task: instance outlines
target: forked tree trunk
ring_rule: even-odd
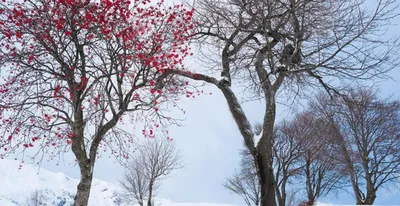
[[[72,127],[76,135],[73,139],[71,149],[75,156],[79,166],[81,178],[79,183],[77,187],[77,192],[74,199],[74,206],[87,206],[88,204],[90,193],[93,176],[93,171],[96,159],[97,150],[101,140],[107,132],[116,125],[118,120],[123,112],[120,111],[119,115],[113,117],[113,119],[108,122],[104,125],[99,128],[96,134],[90,147],[89,154],[89,158],[87,155],[86,148],[84,142],[84,124],[82,111],[75,114],[76,123]],[[77,108],[81,108],[79,104]]]
[[[371,195],[368,196],[368,194],[366,199],[365,201],[365,204],[369,205],[373,205],[376,198],[376,195],[375,194],[371,194]]]
[[[376,198],[376,196],[375,192],[371,191],[369,191],[368,190],[367,195],[363,201],[361,198],[357,198],[356,203],[356,205],[373,205]]]
[[[78,111],[80,112],[75,113],[75,117],[76,121],[74,125],[72,125],[73,130],[76,135],[72,141],[71,149],[75,157],[78,162],[78,164],[80,171],[80,181],[77,187],[77,192],[74,199],[74,206],[87,206],[88,204],[91,187],[93,176],[93,170],[95,159],[95,154],[92,161],[87,155],[85,148],[84,139],[84,124],[82,111]],[[96,142],[92,143],[96,145]],[[77,105],[80,107],[80,104]]]
[[[376,192],[372,179],[372,175],[367,171],[369,170],[368,166],[368,161],[364,161],[366,162],[363,162],[364,170],[366,171],[365,174],[365,178],[367,183],[366,186],[366,196],[364,200],[360,205],[373,205],[374,202],[376,198]],[[357,202],[362,202],[358,200],[357,200]]]

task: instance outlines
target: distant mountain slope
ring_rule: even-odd
[[[24,165],[21,170],[18,170],[20,162],[11,160],[0,160],[0,206],[11,205],[26,205],[28,199],[34,191],[38,190],[43,200],[43,205],[53,206],[54,205],[60,205],[68,206],[72,204],[78,180],[66,176],[62,173],[54,173],[42,168],[38,174],[38,167],[33,165],[27,164]],[[116,191],[116,186],[104,181],[94,179],[90,199],[88,204],[95,206],[110,206],[119,205],[120,200]]]
[[[73,198],[76,191],[76,187],[78,183],[77,179],[70,178],[62,173],[55,173],[41,168],[39,174],[37,166],[26,164],[23,166],[21,170],[18,170],[20,162],[12,160],[0,160],[0,206],[27,206],[27,201],[31,196],[34,191],[39,191],[39,193],[42,197],[42,206],[71,206],[73,202]],[[121,200],[118,195],[120,188],[117,186],[105,181],[94,179],[88,206],[126,206],[120,202]],[[156,203],[157,206],[233,206],[233,205],[209,203],[176,203],[169,200],[159,199]]]

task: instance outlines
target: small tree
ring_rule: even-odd
[[[300,163],[301,153],[302,151],[301,142],[297,135],[298,132],[304,129],[307,130],[306,128],[297,127],[298,122],[294,120],[290,122],[286,121],[281,122],[276,128],[276,133],[274,141],[273,153],[274,161],[273,163],[275,175],[276,189],[276,193],[277,205],[282,206],[286,206],[287,196],[287,189],[292,179],[299,174],[302,166]]]
[[[251,156],[249,152],[244,149],[241,153],[240,169],[234,173],[232,177],[227,178],[226,182],[224,183],[224,187],[234,193],[242,197],[242,198],[248,206],[258,206],[260,203],[260,187],[258,183],[258,179],[255,166]]]
[[[130,202],[135,201],[141,206],[145,206],[145,201],[147,201],[147,206],[152,206],[155,193],[161,184],[161,180],[171,174],[174,170],[182,168],[180,160],[180,155],[176,148],[174,143],[169,140],[165,140],[156,138],[145,141],[139,145],[137,150],[132,159],[124,175],[123,179],[120,183],[124,191],[124,199]]]
[[[291,189],[293,190],[289,190],[288,193],[286,202],[287,206],[299,206],[300,200],[299,201],[300,192],[299,194],[299,189]]]
[[[329,123],[322,118],[315,116],[312,112],[306,111],[296,114],[294,119],[284,128],[284,132],[296,140],[299,146],[298,151],[298,160],[297,164],[299,167],[297,178],[304,187],[301,187],[306,190],[308,204],[314,204],[317,200],[319,198],[343,188],[345,178],[343,178],[343,168],[341,164],[333,158],[334,153],[334,132],[331,128]]]
[[[1,158],[18,150],[25,151],[35,146],[39,150],[36,154],[41,157],[40,153],[49,154],[51,158],[71,149],[79,166],[81,177],[77,190],[74,206],[85,206],[88,202],[96,158],[100,148],[107,149],[120,160],[126,158],[134,141],[133,133],[127,133],[118,126],[121,121],[128,118],[135,120],[146,117],[146,126],[143,131],[144,136],[154,136],[156,129],[174,122],[171,118],[162,114],[162,103],[175,103],[177,93],[188,92],[186,85],[177,78],[157,78],[168,69],[183,69],[182,62],[190,52],[187,43],[193,25],[190,21],[194,10],[188,10],[180,5],[164,8],[161,2],[150,2],[150,0],[103,0],[99,2],[87,0],[38,0],[22,1],[2,0],[0,4],[0,67],[1,71],[0,94],[0,136]],[[163,89],[156,89],[155,84],[163,85]]]
[[[258,178],[255,164],[250,152],[245,148],[240,153],[241,160],[240,161],[240,169],[233,174],[232,177],[227,178],[227,179],[223,186],[227,189],[236,194],[242,197],[242,198],[248,206],[254,205],[259,206],[260,202],[261,189],[258,183]],[[260,137],[262,130],[262,125],[257,122],[254,126],[255,133]]]
[[[36,190],[34,191],[30,194],[30,198],[29,196],[26,203],[27,205],[28,206],[43,206],[42,199],[43,199],[43,195],[41,194],[40,190]]]
[[[386,186],[399,181],[400,175],[400,103],[397,101],[392,101],[384,99],[380,99],[375,92],[369,89],[361,88],[352,88],[346,91],[347,96],[337,96],[333,100],[325,95],[319,96],[316,101],[311,103],[311,107],[315,112],[329,121],[335,132],[336,144],[334,157],[345,166],[345,172],[350,180],[354,195],[356,199],[356,204],[361,205],[372,205],[377,197],[376,194],[379,188]]]

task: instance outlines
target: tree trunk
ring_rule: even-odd
[[[367,195],[363,201],[361,198],[357,198],[356,203],[356,205],[373,205],[376,198],[376,193],[373,191],[367,191]]]
[[[87,206],[88,204],[90,192],[93,176],[93,168],[88,159],[87,161],[81,162],[79,164],[81,176],[80,181],[77,187],[77,192],[74,199],[74,206]]]
[[[257,163],[259,170],[260,181],[261,189],[261,206],[276,206],[275,193],[274,187],[275,188],[274,176],[273,171],[271,166],[269,166],[269,162],[267,159],[265,154],[258,152],[257,157]]]
[[[283,178],[284,178],[281,186],[281,190],[282,196],[281,194],[282,200],[280,204],[283,206],[286,206],[286,200],[287,196],[286,191],[286,185],[288,178],[287,172],[284,172]],[[285,169],[284,171],[286,171]],[[276,182],[275,184],[277,184]]]
[[[311,182],[312,178],[314,178],[316,177],[312,177],[311,172],[311,168],[310,170],[311,164],[310,152],[308,149],[306,159],[305,171],[306,177],[306,183],[307,199],[307,203],[310,204],[314,204],[315,200],[314,192],[313,183]]]
[[[376,192],[372,179],[371,173],[369,173],[368,161],[364,157],[363,165],[365,174],[366,186],[366,196],[362,203],[362,205],[372,205],[374,202],[376,198]],[[364,156],[367,157],[367,155]]]
[[[276,190],[275,188],[276,193],[277,205],[280,206],[285,206],[285,204],[283,200],[283,196],[280,192],[279,187],[278,189],[277,182],[278,182],[275,178],[275,182]],[[277,173],[276,176],[278,175]]]
[[[376,198],[375,192],[370,193],[372,194],[368,193],[367,192],[367,196],[364,202],[366,205],[373,205]]]
[[[283,80],[283,76],[279,76],[272,88],[266,95],[267,104],[266,106],[267,110],[264,118],[263,133],[259,143],[259,147],[254,147],[254,135],[252,127],[242,109],[241,105],[233,92],[229,86],[229,84],[223,83],[212,77],[196,73],[183,73],[177,70],[169,70],[163,75],[165,76],[169,74],[177,74],[196,80],[201,80],[216,85],[222,92],[227,102],[232,115],[243,137],[246,146],[252,155],[257,168],[257,174],[259,177],[259,181],[261,188],[261,195],[260,206],[276,206],[275,187],[275,177],[273,173],[272,162],[272,144],[274,136],[274,127],[276,107],[275,96],[275,92]],[[261,78],[264,79],[269,78],[265,75],[266,78]],[[160,79],[164,76],[161,76]]]
[[[273,151],[274,127],[276,110],[275,97],[273,92],[269,92],[266,101],[266,112],[264,118],[262,137],[259,142],[257,146],[257,152],[256,161],[258,168],[259,178],[261,189],[261,206],[276,206],[276,202],[275,189],[276,188],[275,177],[273,171]]]
[[[149,194],[147,204],[147,206],[152,206],[152,200],[153,192],[153,188],[154,184],[153,181],[150,181],[149,188]]]

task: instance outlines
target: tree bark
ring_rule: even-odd
[[[257,154],[256,159],[258,170],[259,178],[261,189],[261,206],[276,206],[275,191],[275,177],[273,171],[273,154],[272,147],[273,149],[274,131],[274,127],[276,112],[276,107],[274,91],[269,90],[266,94],[266,112],[264,118],[262,137],[256,147]]]
[[[84,127],[85,125],[83,119],[83,114],[81,110],[77,110],[75,114],[75,123],[71,125],[73,130],[76,135],[72,141],[71,149],[75,156],[79,166],[81,178],[79,183],[77,187],[77,192],[74,199],[74,206],[87,206],[88,204],[91,186],[92,181],[93,177],[93,171],[94,163],[95,159],[91,159],[87,157],[87,154],[85,149],[84,136]],[[78,105],[80,108],[81,104],[79,103],[75,104]]]
[[[314,189],[312,185],[313,184],[311,180],[312,180],[311,169],[310,170],[311,164],[311,159],[309,158],[310,156],[310,151],[308,150],[307,152],[305,168],[306,184],[307,198],[307,202],[312,204],[315,202]]]
[[[81,176],[80,181],[77,187],[77,192],[74,199],[74,206],[87,206],[88,204],[90,192],[93,176],[93,167],[89,160],[78,163],[79,164]]]
[[[262,154],[264,153],[257,152],[257,165],[259,169],[259,171],[260,177],[259,177],[261,189],[261,206],[276,206],[275,193],[274,187],[275,188],[274,176],[272,168],[272,167],[268,165],[270,164],[266,157],[267,156]]]
[[[375,192],[367,192],[367,196],[364,202],[365,205],[373,205],[376,198],[376,196]]]
[[[356,198],[356,205],[373,205],[376,198],[376,192],[374,191],[367,191],[367,194],[364,200],[359,197]]]
[[[76,122],[72,126],[75,132],[76,136],[72,142],[71,148],[76,158],[79,163],[80,172],[81,176],[80,181],[77,187],[77,191],[76,195],[74,199],[74,206],[87,206],[88,204],[91,187],[93,176],[93,172],[96,156],[97,150],[101,140],[108,131],[116,125],[118,120],[124,111],[125,110],[121,110],[116,116],[104,125],[99,128],[91,145],[89,152],[89,158],[85,149],[86,147],[84,141],[84,126],[83,115],[81,111],[76,113],[75,116]]]
[[[85,148],[84,137],[84,124],[82,111],[77,110],[79,111],[75,113],[76,122],[70,126],[72,126],[73,130],[76,135],[72,141],[71,149],[75,156],[79,166],[81,178],[79,183],[77,187],[77,192],[74,199],[74,206],[87,206],[88,204],[91,187],[93,176],[93,169],[95,160],[95,156],[93,159],[88,158]],[[81,104],[76,104],[79,105]]]
[[[152,206],[152,202],[153,190],[153,186],[154,184],[152,180],[149,185],[149,194],[147,204],[147,206]]]

